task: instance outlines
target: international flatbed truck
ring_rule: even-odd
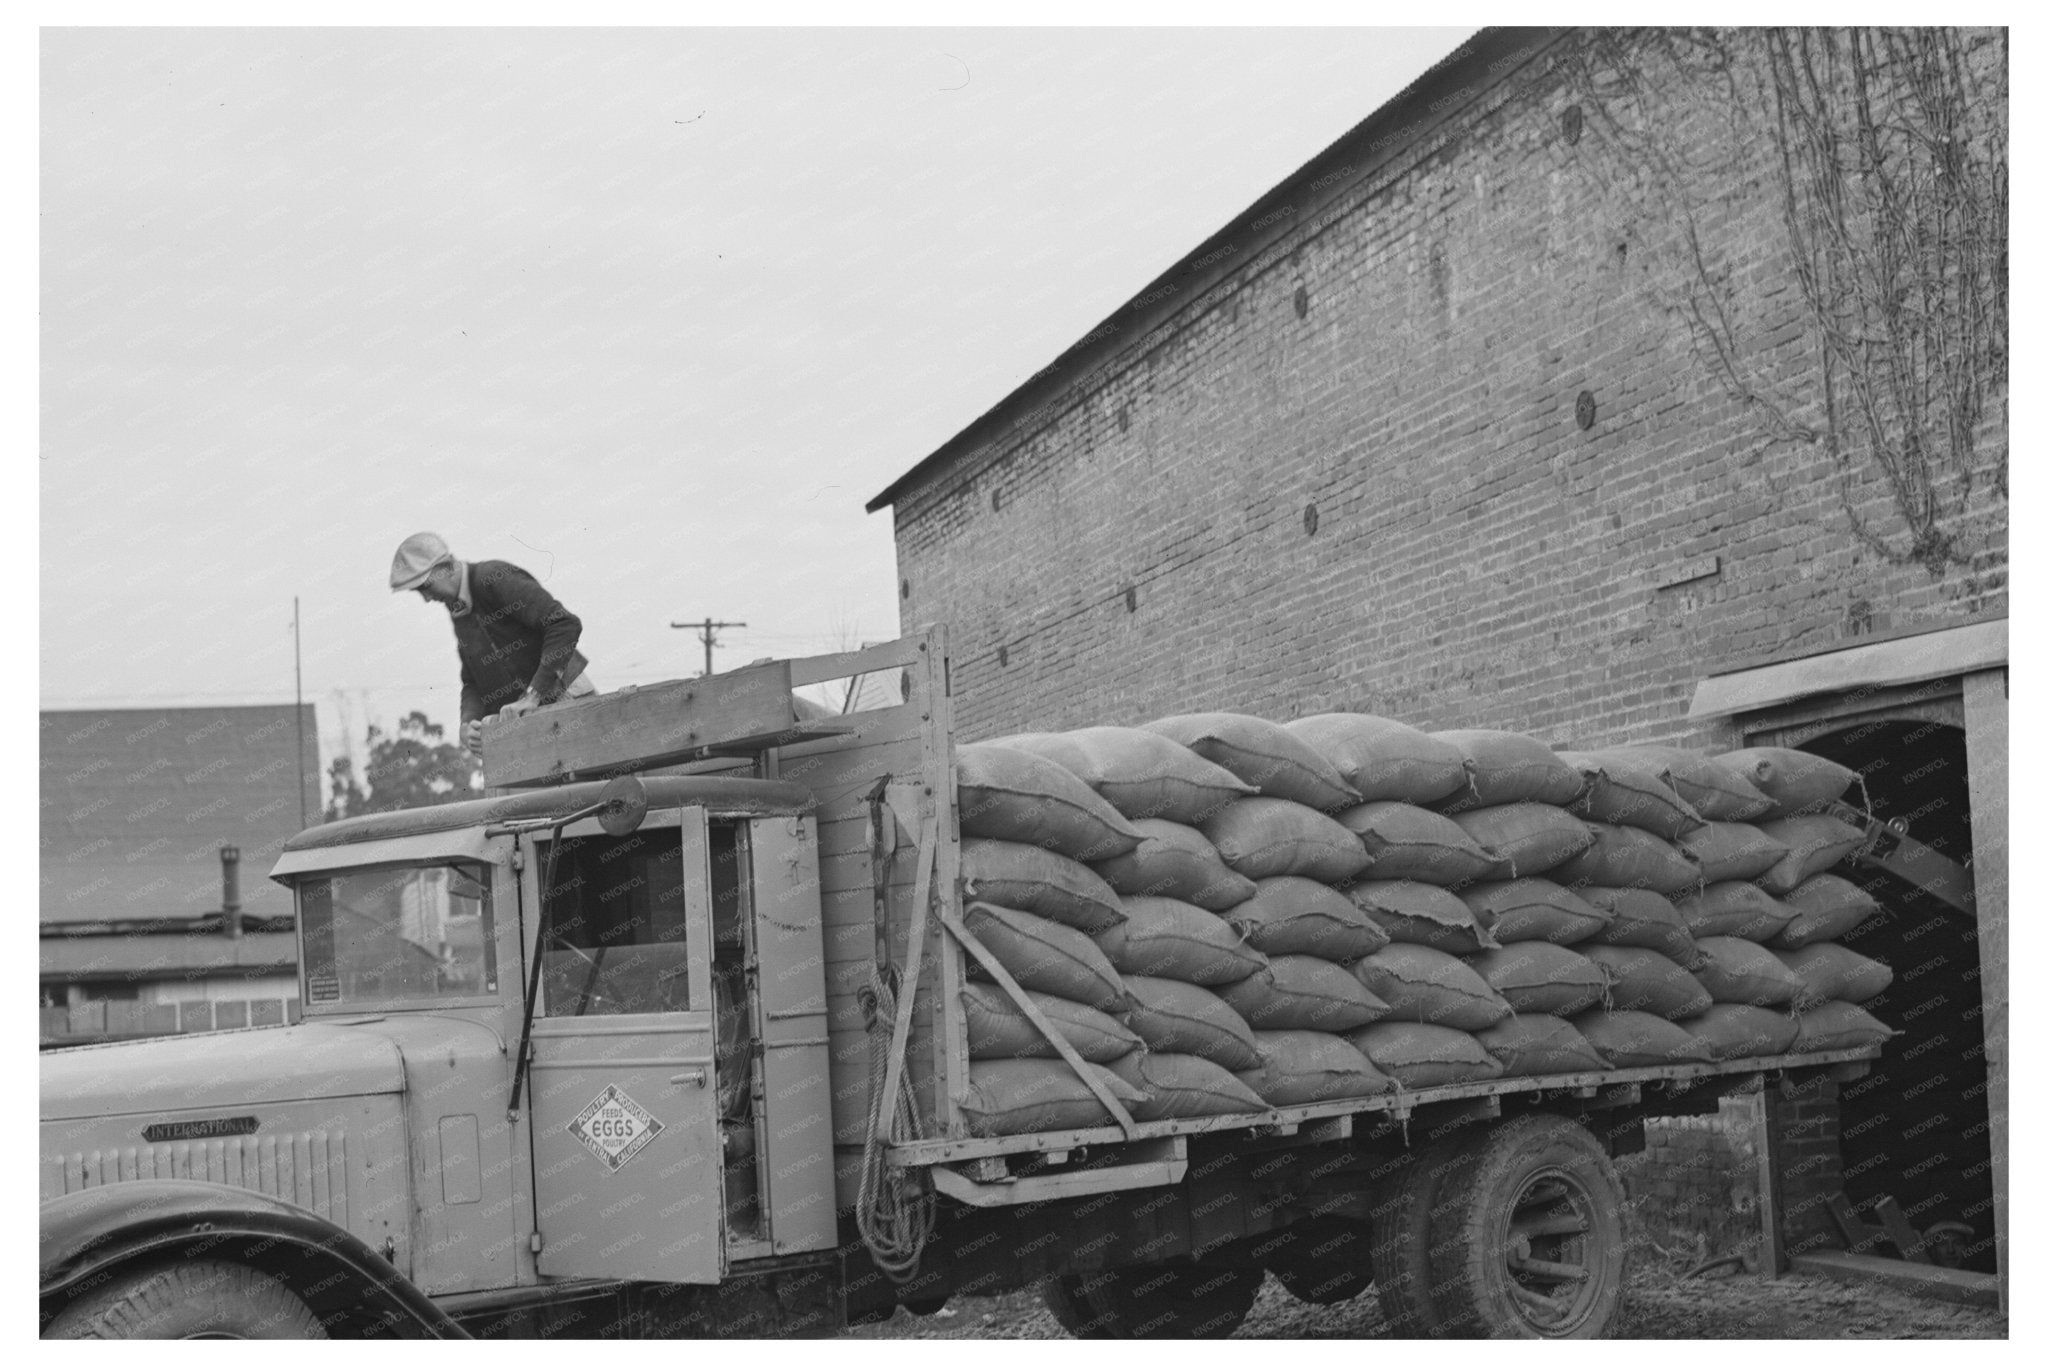
[[[1396,1334],[1582,1337],[1609,1331],[1622,1301],[1621,1191],[1609,1158],[1641,1147],[1645,1118],[1711,1111],[1724,1093],[1865,1070],[1875,1048],[1496,1080],[1200,1119],[1116,1122],[1079,1130],[973,1137],[962,1115],[969,1055],[959,995],[972,961],[989,959],[964,922],[948,658],[942,629],[883,645],[566,703],[490,729],[484,798],[316,825],[288,840],[271,874],[296,893],[302,1020],[283,1026],[78,1048],[42,1058],[40,1300],[44,1335],[117,1337],[818,1336],[965,1295],[1039,1285],[1059,1322],[1078,1337],[1224,1337],[1243,1320],[1268,1271],[1292,1294],[1324,1304],[1375,1289]],[[793,701],[791,689],[856,677],[883,678],[902,701],[829,717]],[[1053,1035],[999,963],[989,973]]]

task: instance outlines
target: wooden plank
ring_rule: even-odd
[[[2005,669],[2009,656],[2007,620],[1998,619],[1872,644],[1839,649],[1811,657],[1709,677],[1698,685],[1687,718],[1693,722],[1760,710],[1820,693],[1909,684],[1981,670]]]
[[[1972,849],[1971,866],[1978,910],[1976,932],[1987,1082],[1994,1241],[2000,1309],[2009,1306],[2009,956],[2009,681],[2006,669],[1969,674],[1962,681]]]
[[[1783,1218],[1782,1174],[1784,1165],[1782,1099],[1777,1086],[1766,1083],[1759,1097],[1759,1131],[1757,1144],[1758,1208],[1760,1231],[1758,1274],[1761,1280],[1774,1280],[1784,1275],[1788,1267]]]
[[[942,625],[927,633],[923,670],[912,674],[918,681],[909,700],[926,708],[922,758],[926,794],[935,806],[937,820],[933,833],[938,845],[936,894],[940,910],[960,914],[957,896],[961,873],[948,633]],[[970,1062],[964,1012],[957,1007],[966,971],[961,943],[933,927],[944,1006],[943,1026],[934,1039],[935,1096],[943,1100],[943,1110],[935,1116],[934,1130],[950,1134],[966,1132],[962,1109],[970,1092]]]
[[[1929,1298],[1990,1308],[2001,1305],[1999,1278],[1987,1273],[1972,1272],[1835,1251],[1817,1251],[1798,1255],[1792,1261],[1790,1269],[1801,1274],[1819,1276],[1851,1284],[1876,1285]]]
[[[918,657],[917,646],[923,637],[914,634],[854,651],[814,656],[790,661],[794,686],[804,686],[897,668],[914,663]]]
[[[1878,1200],[1874,1208],[1881,1225],[1905,1260],[1921,1263],[1932,1263],[1920,1233],[1915,1229],[1895,1198],[1886,1194]]]
[[[857,712],[838,719],[839,723],[854,726],[853,731],[830,738],[794,744],[782,750],[782,761],[785,766],[802,764],[804,760],[824,755],[880,749],[916,737],[922,724],[922,713],[909,705],[870,712]],[[795,781],[806,782],[800,775]]]
[[[789,731],[796,723],[787,661],[771,661],[719,675],[665,683],[568,701],[484,728],[483,754],[486,784],[492,787],[526,787],[636,771],[701,757],[706,747]]]

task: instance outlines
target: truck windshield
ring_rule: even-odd
[[[475,864],[412,864],[351,870],[300,880],[298,890],[308,1005],[386,1004],[496,995],[498,990],[492,910],[487,869]]]

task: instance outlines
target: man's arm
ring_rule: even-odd
[[[458,649],[461,686],[460,717],[463,724],[482,719],[485,714],[481,691],[476,684],[467,661]]]
[[[552,703],[559,698],[567,680],[562,675],[580,640],[581,622],[532,576],[517,566],[505,565],[494,571],[496,595],[503,604],[508,617],[542,636],[540,663],[528,685],[540,702]]]

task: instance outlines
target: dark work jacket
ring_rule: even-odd
[[[464,723],[497,714],[503,706],[520,698],[530,685],[543,703],[553,703],[588,663],[577,649],[582,623],[526,571],[505,561],[480,561],[468,565],[471,611],[461,616],[451,615],[461,667],[461,718]]]

